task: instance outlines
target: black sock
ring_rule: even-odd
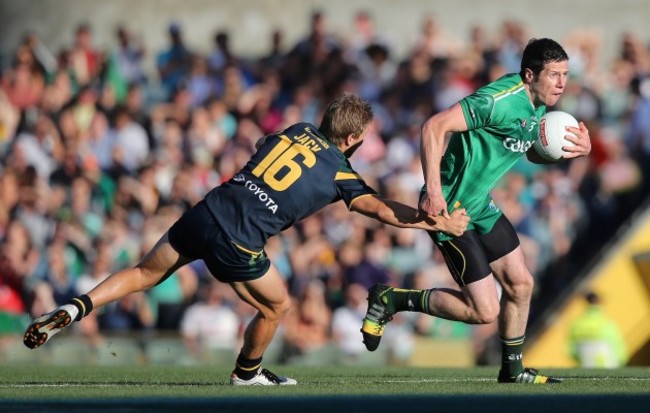
[[[79,310],[79,312],[76,317],[74,321],[80,321],[84,317],[88,315],[93,309],[93,304],[91,300],[86,294],[79,296],[74,298],[66,304],[72,304],[76,306]]]
[[[257,373],[262,362],[262,357],[255,359],[249,359],[245,357],[240,353],[237,358],[236,362],[236,366],[234,372],[240,379],[245,380],[249,380],[253,378]]]
[[[428,302],[431,290],[411,290],[395,288],[391,290],[389,301],[390,304],[396,312],[403,311],[419,312],[428,314],[428,309],[429,305]]]
[[[502,373],[507,373],[508,376],[515,377],[524,371],[522,359],[522,355],[525,338],[525,336],[520,337],[511,339],[500,337],[502,348],[502,363],[501,367]]]

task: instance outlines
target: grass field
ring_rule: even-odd
[[[228,384],[229,368],[153,366],[143,367],[69,367],[35,366],[31,367],[1,366],[0,371],[0,411],[21,413],[80,412],[154,412],[158,413],[185,412],[326,412],[330,413],[353,412],[505,412],[514,411],[527,413],[542,412],[650,412],[650,368],[631,368],[615,370],[544,370],[564,379],[564,383],[552,385],[530,385],[496,384],[496,368],[450,369],[425,369],[394,367],[327,367],[281,366],[273,368],[275,372],[297,378],[298,386],[278,387],[235,387]]]

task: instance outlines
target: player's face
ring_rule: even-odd
[[[537,104],[543,104],[547,106],[551,106],[555,105],[564,91],[567,83],[569,70],[568,69],[568,61],[562,61],[560,62],[552,62],[548,63],[531,84],[531,90]]]

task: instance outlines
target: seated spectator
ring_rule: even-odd
[[[135,38],[129,30],[129,29],[120,24],[115,33],[117,40],[117,44],[112,53],[119,74],[127,84],[141,84],[147,81],[146,75],[143,66],[143,59],[145,55],[145,46],[141,43],[140,39]]]
[[[347,286],[345,293],[345,305],[334,310],[332,318],[332,338],[335,344],[347,358],[353,360],[360,355],[366,352],[365,344],[364,346],[361,334],[358,327],[362,322],[365,315],[367,304],[366,300],[367,290],[364,286],[355,283]]]
[[[99,324],[100,330],[104,332],[123,333],[148,330],[154,327],[155,323],[155,317],[148,299],[145,293],[141,292],[137,292],[127,296],[120,300],[107,306],[106,309],[97,316]]]
[[[71,69],[73,70],[75,79],[82,85],[86,85],[90,83],[99,75],[101,68],[100,53],[95,47],[93,43],[93,32],[91,26],[85,22],[77,26],[74,37],[74,44],[69,56]]]
[[[307,284],[297,300],[292,303],[292,307],[285,317],[284,343],[281,361],[287,361],[295,356],[299,356],[322,347],[328,344],[330,335],[331,310],[327,305],[325,299],[325,288],[322,282],[315,279]]]
[[[78,293],[75,287],[75,284],[70,272],[69,264],[66,260],[66,248],[65,239],[59,238],[47,248],[46,263],[47,267],[44,274],[44,279],[52,288],[54,300],[58,306],[74,298]]]
[[[156,66],[162,83],[169,97],[189,72],[192,54],[185,44],[181,27],[177,23],[173,23],[168,26],[169,43],[168,47],[160,52],[157,56]]]
[[[77,280],[75,286],[77,291],[82,292],[89,291],[109,276],[112,268],[113,258],[109,242],[100,238],[94,248],[95,254],[92,258],[89,266],[90,270],[86,273],[82,274]],[[77,324],[78,328],[85,337],[97,347],[102,343],[103,338],[99,331],[99,322],[97,317],[97,313],[92,313]]]
[[[215,280],[211,280],[208,285],[199,291],[199,301],[189,306],[185,312],[180,324],[180,331],[186,346],[190,354],[200,357],[205,350],[218,349],[231,349],[235,352],[240,336],[241,328],[241,321],[226,299],[232,291],[227,285],[219,283]]]
[[[141,125],[133,121],[131,114],[125,106],[120,106],[115,109],[115,145],[122,153],[123,165],[130,171],[135,171],[144,164],[150,154],[149,141],[145,130]]]
[[[25,283],[27,276],[31,274],[36,268],[39,258],[39,252],[32,245],[26,229],[24,225],[17,221],[12,221],[8,226],[2,244],[0,244],[0,311],[12,313],[20,313],[28,311],[28,304],[25,299],[25,294],[27,287]]]
[[[387,284],[392,280],[387,269],[371,259],[367,254],[368,250],[353,242],[344,242],[338,250],[338,259],[342,267],[345,281],[350,284],[355,283],[362,284],[365,288],[369,288],[378,283]]]
[[[187,85],[188,90],[191,96],[191,106],[195,108],[199,107],[207,102],[208,99],[216,97],[219,93],[219,85],[214,77],[210,75],[208,63],[207,59],[201,55],[194,55],[192,58],[191,68],[188,74]]]

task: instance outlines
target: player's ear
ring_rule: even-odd
[[[532,83],[534,79],[534,75],[533,71],[529,68],[525,68],[527,69],[524,69],[524,79],[526,83]]]

